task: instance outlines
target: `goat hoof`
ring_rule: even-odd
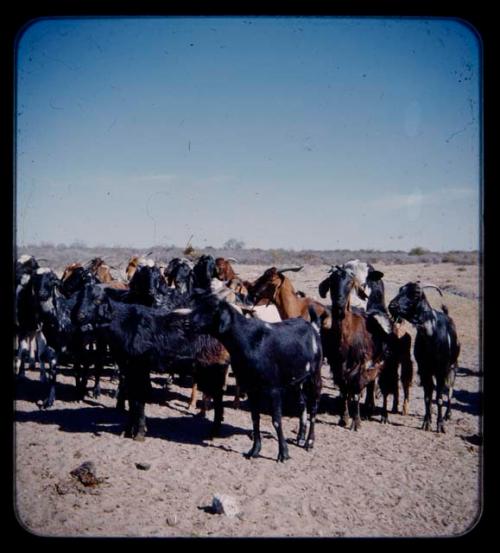
[[[381,417],[381,423],[384,424],[388,424],[389,420],[388,416],[386,415]]]
[[[443,423],[441,423],[437,425],[437,432],[440,433],[446,433],[445,430],[445,428]]]
[[[312,440],[308,440],[305,446],[305,450],[308,451],[312,450],[314,446],[314,441]]]
[[[425,431],[430,431],[431,429],[431,425],[429,421],[424,421],[423,426],[422,424],[422,429]]]
[[[143,442],[145,441],[145,437],[144,433],[139,433],[135,435],[133,439],[138,442]]]
[[[305,438],[298,438],[297,441],[297,446],[300,447],[304,447],[306,446],[306,442]]]
[[[53,403],[54,403],[53,400],[48,399],[46,400],[37,402],[37,405],[40,410],[44,410],[49,408],[52,407]]]
[[[341,417],[339,421],[339,426],[344,427],[346,427],[348,423],[349,419],[348,417]]]
[[[281,453],[278,455],[277,462],[282,462],[282,463],[291,458],[289,454],[287,453]]]
[[[255,449],[253,448],[245,454],[244,455],[247,459],[256,458],[258,457],[260,452],[260,447],[259,449]]]
[[[353,419],[350,429],[352,431],[358,431],[361,426],[361,420],[359,419]]]

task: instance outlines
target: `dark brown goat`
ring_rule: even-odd
[[[349,417],[349,406],[351,406],[352,425],[350,430],[357,430],[361,424],[359,401],[361,392],[378,377],[384,366],[384,348],[382,342],[376,341],[367,326],[368,320],[366,313],[360,310],[351,310],[350,304],[351,292],[358,284],[354,276],[341,267],[337,267],[331,273],[328,279],[329,290],[332,301],[331,326],[327,335],[328,347],[327,354],[334,381],[339,387],[343,403],[340,424],[346,427]],[[363,290],[359,287],[358,294],[363,295]]]

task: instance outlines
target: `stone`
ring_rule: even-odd
[[[239,514],[240,510],[237,502],[235,498],[231,496],[222,494],[217,494],[213,496],[212,503],[212,509],[214,513],[219,514],[224,514],[229,517],[233,517]]]

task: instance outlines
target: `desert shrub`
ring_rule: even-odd
[[[409,251],[409,255],[418,256],[424,255],[430,251],[418,246],[413,248]]]

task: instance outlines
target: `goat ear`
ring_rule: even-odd
[[[356,286],[356,292],[360,299],[365,300],[369,299],[368,298],[368,296],[365,292],[364,289],[360,286]]]
[[[367,280],[377,281],[382,279],[384,275],[384,273],[380,271],[374,270],[370,270],[372,271],[369,271],[367,276]]]
[[[226,310],[222,310],[220,313],[218,327],[218,332],[222,334],[226,332],[229,328],[231,324],[231,318],[230,313]]]
[[[325,298],[329,290],[329,277],[328,277],[319,284],[318,288],[320,296],[320,297]]]

